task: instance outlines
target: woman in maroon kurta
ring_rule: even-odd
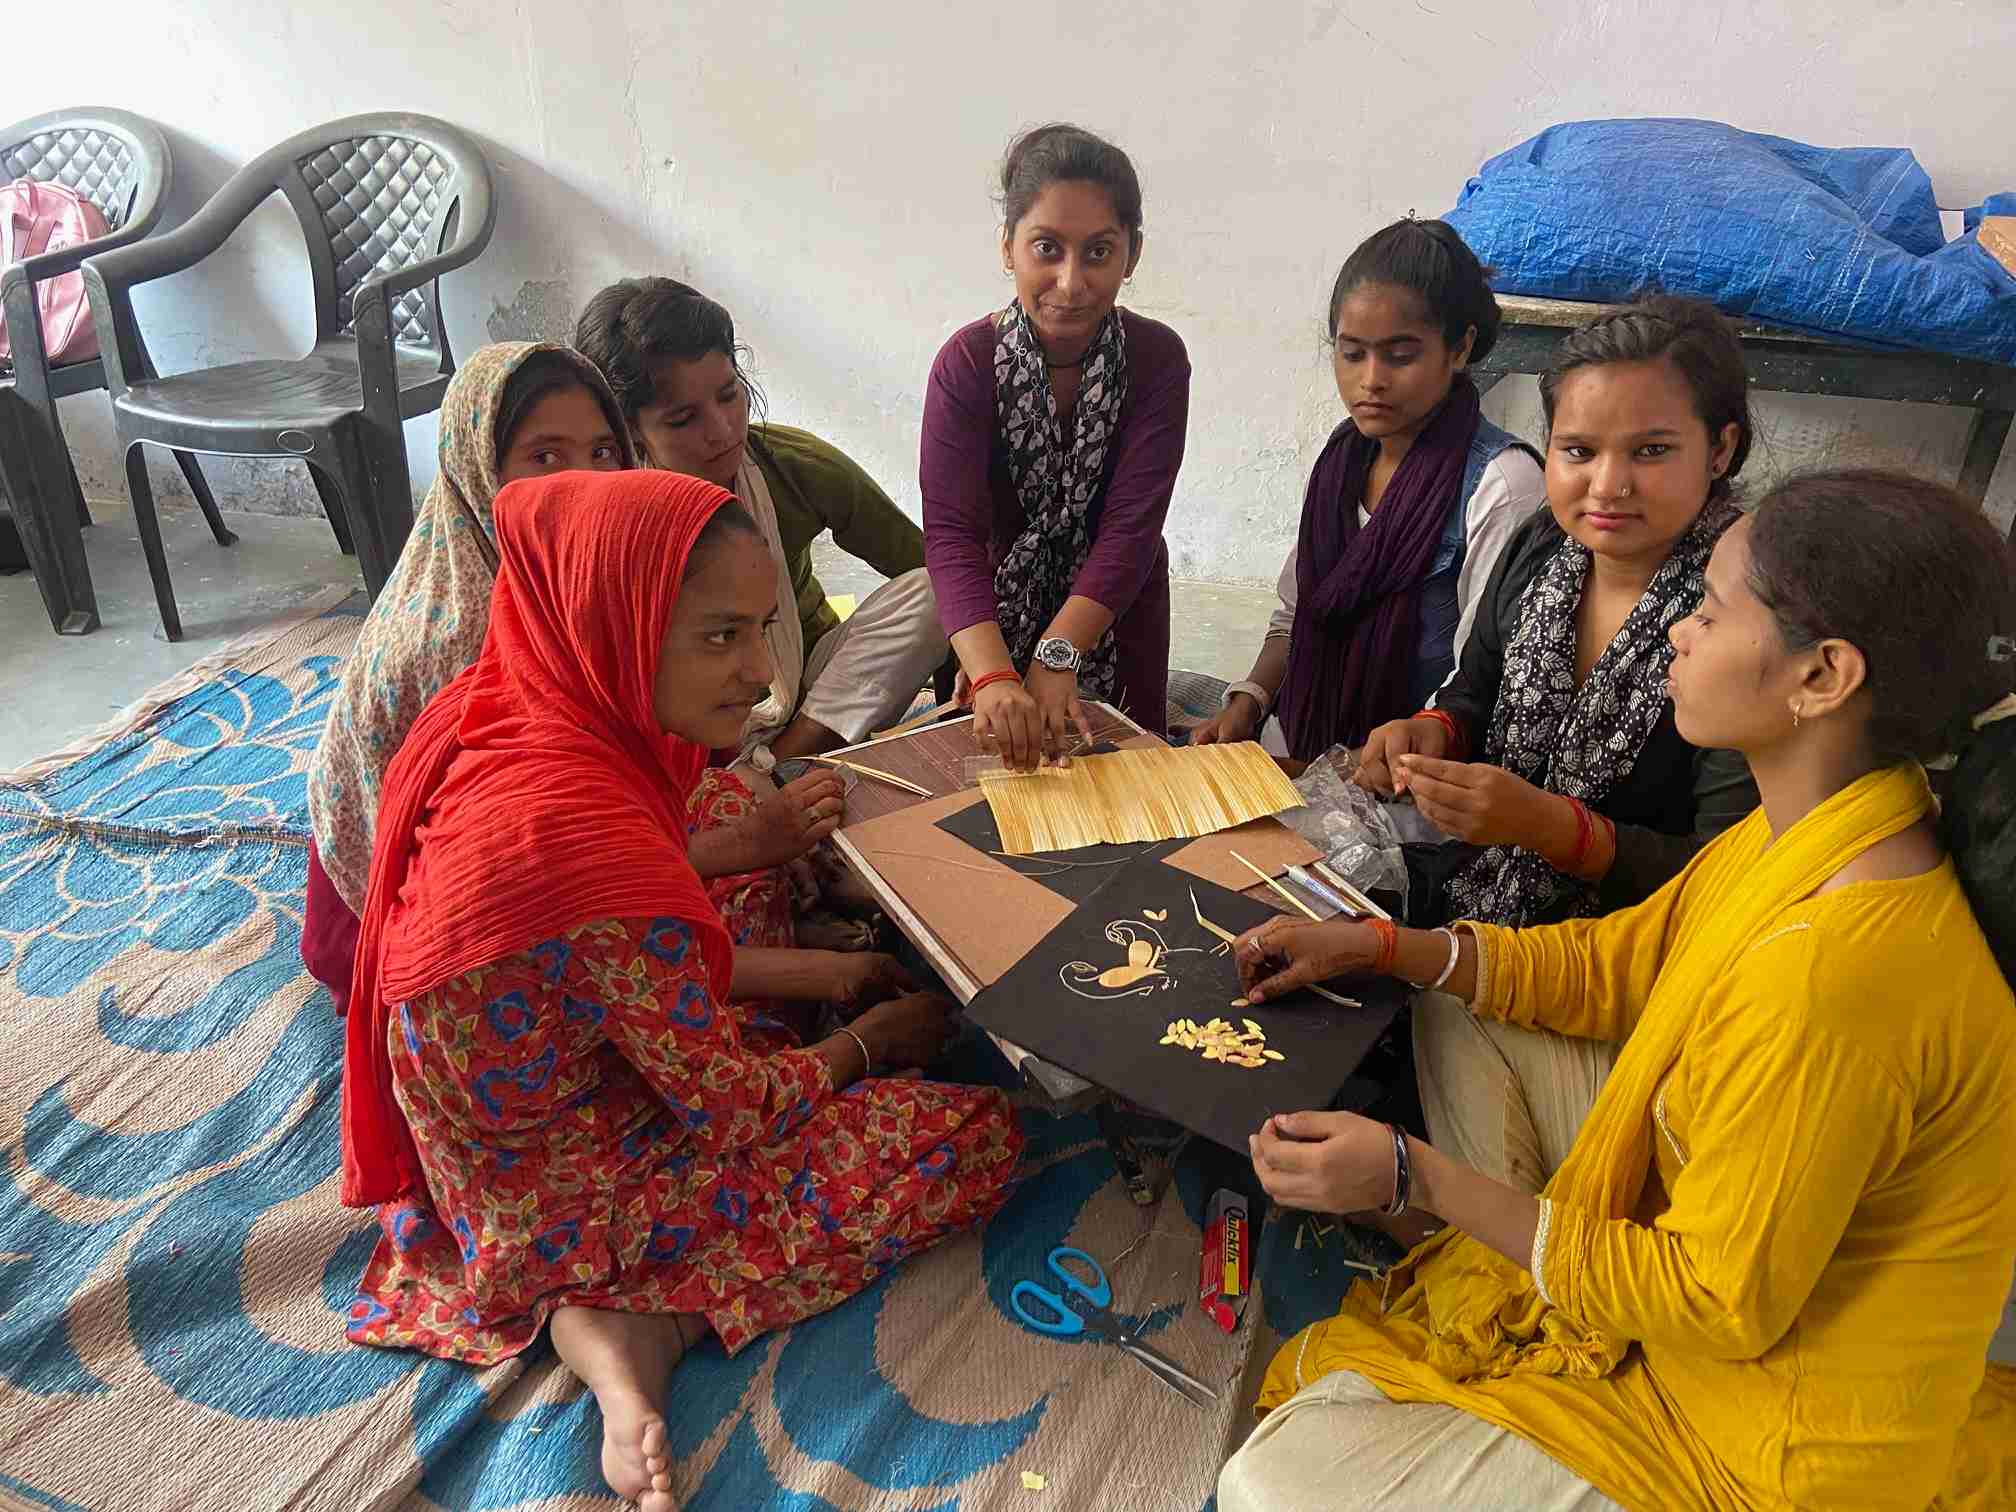
[[[1054,124],[1029,131],[1012,146],[1003,167],[1003,261],[1016,286],[1016,302],[959,330],[939,351],[927,387],[920,466],[927,562],[944,624],[972,693],[977,731],[1021,766],[1062,750],[1085,725],[1079,695],[1111,701],[1152,733],[1165,730],[1169,623],[1168,558],[1161,534],[1185,445],[1190,371],[1182,340],[1167,326],[1117,307],[1118,292],[1138,262],[1142,241],[1141,194],[1133,167],[1121,150],[1075,127]]]

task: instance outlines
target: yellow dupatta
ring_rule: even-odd
[[[1781,915],[1868,848],[1912,826],[1933,806],[1922,769],[1910,764],[1869,774],[1831,797],[1774,840],[1761,808],[1713,844],[1752,858],[1716,898],[1696,901],[1689,914],[1711,921],[1676,943],[1661,970],[1648,1002],[1562,1166],[1541,1194],[1550,1203],[1619,1220],[1635,1213],[1653,1159],[1653,1103],[1695,1022],[1696,1006],[1739,957],[1775,928]],[[1620,1363],[1631,1341],[1594,1330],[1557,1311],[1540,1292],[1531,1273],[1467,1235],[1449,1228],[1415,1249],[1388,1278],[1386,1317],[1426,1332],[1425,1363],[1446,1379],[1458,1382],[1521,1373],[1604,1376]],[[1345,1312],[1380,1313],[1365,1282],[1346,1298]],[[1570,1260],[1549,1256],[1543,1275]]]

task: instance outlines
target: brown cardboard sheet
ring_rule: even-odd
[[[1072,911],[1073,904],[1035,881],[1022,876],[937,827],[938,819],[984,799],[974,790],[926,801],[846,827],[846,838],[887,887],[904,902],[943,947],[982,987],[996,981]]]

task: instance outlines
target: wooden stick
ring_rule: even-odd
[[[1236,945],[1237,936],[1204,917],[1201,912],[1201,905],[1198,901],[1193,887],[1189,890],[1193,903],[1193,910],[1197,923],[1228,946]]]
[[[813,755],[801,759],[836,766],[905,790],[927,799],[936,796],[929,790],[915,783],[882,770],[829,756]]]
[[[1229,946],[1236,946],[1237,937],[1203,916],[1193,887],[1191,893],[1194,913],[1198,924]],[[1310,984],[1307,990],[1339,1006],[1350,1008],[1359,1008],[1364,1005],[1358,1000],[1338,994],[1318,984]]]
[[[1322,917],[1274,878],[1236,851],[1228,851],[1232,858],[1244,866],[1295,908],[1314,922],[1323,922]]]
[[[1360,1008],[1364,1005],[1358,1000],[1338,994],[1318,984],[1308,984],[1307,990],[1339,1006],[1351,1008]]]

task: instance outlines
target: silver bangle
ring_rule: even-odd
[[[853,1029],[842,1026],[837,1031],[852,1040],[860,1051],[863,1059],[862,1079],[867,1079],[873,1075],[873,1061],[864,1040]]]
[[[1393,1141],[1395,1164],[1394,1195],[1392,1201],[1379,1210],[1386,1216],[1397,1217],[1404,1215],[1408,1209],[1411,1193],[1411,1163],[1404,1133],[1397,1124],[1388,1124],[1388,1129]]]
[[[1259,718],[1264,722],[1271,708],[1271,699],[1265,688],[1253,681],[1241,681],[1229,685],[1221,699],[1221,710],[1228,709],[1234,696],[1244,694],[1253,699],[1259,710]]]
[[[1441,990],[1454,974],[1460,959],[1460,940],[1454,930],[1444,927],[1434,931],[1447,936],[1449,943],[1449,952],[1447,961],[1439,976],[1429,985],[1428,990],[1435,991]]]

